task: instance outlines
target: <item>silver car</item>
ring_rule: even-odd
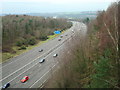
[[[44,49],[40,49],[39,52],[42,52],[43,50]]]
[[[42,63],[46,60],[44,58],[40,60],[39,63]]]

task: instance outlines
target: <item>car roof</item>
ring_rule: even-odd
[[[42,59],[39,60],[41,61],[46,60],[44,58]]]

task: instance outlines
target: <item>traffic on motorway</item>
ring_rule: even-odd
[[[10,73],[6,75],[5,75],[8,70],[6,67],[4,67],[6,71],[4,71],[4,78],[0,81],[4,81],[3,82],[4,85],[0,88],[4,88],[4,89],[8,88],[12,88],[16,87],[17,88],[22,86],[23,87],[31,87],[31,84],[33,87],[33,82],[34,84],[38,79],[39,81],[40,76],[37,72],[38,71],[40,72],[41,76],[41,77],[45,75],[47,71],[47,69],[50,69],[49,67],[51,67],[53,65],[51,63],[51,66],[49,64],[53,61],[57,61],[58,63],[58,59],[60,55],[61,57],[60,53],[60,49],[59,52],[57,49],[57,52],[52,52],[55,51],[57,48],[58,50],[58,47],[62,46],[63,43],[70,40],[67,39],[70,39],[72,35],[76,32],[72,31],[75,29],[70,29],[69,32],[67,32],[54,39],[54,43],[52,39],[51,41],[52,43],[49,43],[49,44],[49,48],[47,43],[46,46],[44,46],[37,48],[33,51],[31,53],[30,52],[28,58],[27,56],[25,57],[24,55],[25,60],[29,59],[30,59],[32,60],[30,62],[30,60],[26,62],[26,60],[25,62],[26,64],[22,66],[22,64],[21,62],[20,66],[21,64],[21,67],[18,68],[17,65],[15,66],[11,69],[10,68]],[[17,64],[16,63],[19,65],[19,61],[18,63],[17,62],[13,65]],[[31,59],[34,55],[35,58],[32,59]],[[39,68],[37,67],[42,67],[41,66],[43,67],[41,69]],[[35,54],[37,54],[39,55],[36,55],[36,58],[35,56]],[[47,61],[51,60],[53,60],[51,61],[49,62]],[[31,71],[35,71],[36,73],[35,73]],[[37,74],[38,74],[38,76],[34,76]],[[49,55],[49,58],[46,57]],[[21,60],[23,59],[21,58],[20,58]],[[37,68],[39,69],[37,70],[36,70]],[[75,27],[74,24],[73,26]],[[49,66],[48,68],[47,66],[48,66],[49,65]],[[8,66],[10,66],[9,64]],[[16,67],[17,69],[15,69]],[[41,73],[42,71],[42,75]],[[32,81],[34,80],[34,82]],[[51,44],[51,47],[50,45]],[[56,44],[58,45],[55,45]],[[36,68],[33,68],[34,67]],[[44,69],[46,70],[43,70]],[[33,74],[35,75],[32,75]],[[26,84],[23,84],[24,83]],[[27,85],[28,84],[30,85]]]
[[[22,83],[28,82],[27,81],[31,78],[29,76],[25,76],[20,80],[21,82]],[[3,89],[9,88],[7,87],[10,87],[10,82],[7,83],[2,86]],[[39,63],[41,63],[45,62],[45,58],[41,58],[43,59],[40,59]],[[59,55],[55,53],[53,56],[54,58],[58,56]],[[62,34],[60,37],[60,40],[58,38],[58,42],[59,40],[60,42],[63,36]],[[43,52],[43,49],[41,49],[37,52]]]

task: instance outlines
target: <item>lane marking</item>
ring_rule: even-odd
[[[30,87],[31,88],[44,77],[47,73],[51,71],[51,69],[49,70],[44,74],[43,75],[42,77],[33,83]],[[57,63],[51,68],[53,68],[59,63]]]
[[[50,70],[46,72],[43,76],[34,83],[32,83],[34,84],[29,87],[31,88],[38,82],[50,71],[51,71],[51,68]],[[58,63],[58,62],[52,67],[52,68],[56,66]],[[71,35],[70,37],[67,39],[71,39]],[[46,78],[45,82],[47,80]],[[42,82],[41,86],[43,84]],[[53,72],[54,73],[56,70]],[[62,45],[61,44],[61,46],[62,46]]]
[[[15,78],[12,79],[8,82],[11,82],[16,78],[24,73],[29,70],[33,67],[38,64],[38,63],[38,62],[34,64],[36,65],[34,65],[23,72],[15,77]],[[41,66],[42,65],[38,66],[41,67]]]
[[[51,69],[47,72],[39,79],[31,86],[29,87],[31,88],[44,77]],[[42,84],[48,80],[47,78],[46,81],[45,79],[43,83],[42,83],[40,88],[43,88],[45,86]],[[57,64],[55,64],[52,68],[58,64],[58,61]],[[76,35],[74,34],[73,34],[74,36]],[[67,38],[70,39],[72,38]],[[56,70],[53,72],[54,73]]]
[[[48,54],[46,54],[48,55],[43,58],[47,58],[49,55],[50,54],[54,52],[60,48],[62,47],[63,43],[65,43],[66,40],[70,39],[70,37],[66,39],[60,44],[56,46],[60,46],[58,47],[54,50],[52,50],[54,51]],[[36,64],[34,65],[23,72],[15,77],[16,78],[11,79],[9,82],[13,81],[13,80],[27,71],[33,67],[40,62],[36,62],[38,63],[34,63]],[[40,64],[39,68],[41,66]],[[48,60],[47,59],[47,61],[48,61]]]
[[[64,40],[61,44],[58,45],[56,45],[55,49],[58,46],[60,46],[61,45],[62,46],[63,43],[67,40],[70,39],[70,37]],[[25,66],[29,65],[29,63],[20,69],[24,68]],[[47,53],[42,54],[40,57]],[[36,59],[35,59],[33,61],[39,58],[38,56]],[[25,71],[23,73],[30,69],[30,68]],[[14,79],[10,80],[11,81],[14,80],[16,77]],[[22,74],[19,74],[17,77]],[[53,49],[49,50],[50,51],[52,52],[51,50]],[[19,68],[17,71],[20,70]],[[48,52],[48,55],[49,55],[49,52]],[[36,65],[37,63],[35,64]],[[32,68],[34,65],[31,68]],[[57,50],[57,49],[55,51]],[[73,34],[72,34],[73,35]],[[53,48],[54,49],[54,48]],[[9,75],[10,76],[10,75]],[[7,77],[6,77],[7,78]],[[5,79],[5,78],[4,78]],[[3,80],[3,79],[2,80]]]
[[[44,87],[44,83],[48,80],[49,77],[45,80],[44,81],[40,86],[40,88],[43,88]],[[52,72],[54,73],[58,70],[56,69],[56,70]],[[60,68],[59,66],[58,69]]]
[[[55,49],[54,48],[58,47],[58,46],[63,44],[63,41],[62,44],[57,45],[53,48],[48,51],[48,52],[43,54],[40,56],[39,56],[35,59],[24,66],[15,71],[7,76],[0,80],[0,82],[5,79],[17,72],[22,69],[36,60],[41,57],[45,55],[46,53],[47,55],[51,52],[49,51],[53,52],[51,51]],[[66,40],[66,39],[65,38],[65,40]]]
[[[1,67],[2,68],[6,67],[7,66],[12,63],[17,61],[21,59],[16,59],[18,60],[12,61],[9,63]],[[26,57],[28,57],[26,55],[21,58]],[[30,52],[28,51],[24,53],[23,54]],[[4,62],[2,63],[0,64],[2,64],[6,63]],[[34,53],[36,51],[31,52]],[[8,60],[6,62],[10,60],[8,58]],[[18,56],[14,57],[15,58]],[[22,54],[21,53],[21,55],[22,55]],[[12,58],[11,57],[11,59],[12,59]]]
[[[72,38],[70,38],[71,36],[63,41],[61,44],[58,45],[59,47],[57,48],[56,50],[53,51],[56,51],[57,49],[60,48],[65,41]],[[11,80],[9,82],[15,79],[15,78]],[[50,54],[48,53],[47,57]],[[40,56],[44,55],[45,53]],[[61,45],[60,47],[59,45]],[[2,86],[0,88],[2,88]],[[38,57],[36,58],[37,59]],[[33,60],[34,61],[35,59]],[[35,66],[33,65],[33,66]],[[28,70],[30,69],[30,68]],[[72,34],[73,35],[73,34]],[[57,46],[57,45],[56,46]],[[55,47],[56,48],[56,47]],[[49,51],[50,51],[50,50]],[[26,65],[25,65],[26,66]],[[53,67],[52,68],[53,68]],[[27,71],[27,70],[26,70]],[[25,71],[24,71],[25,72]],[[20,74],[19,74],[20,75]],[[18,77],[18,76],[17,76]],[[2,79],[3,80],[3,79]],[[1,81],[1,80],[0,80]]]
[[[39,56],[29,63],[22,67],[12,73],[8,75],[8,77],[15,73],[16,72],[20,70],[26,66],[30,64],[36,60],[37,59],[43,56],[48,53],[49,55],[50,51],[51,51],[55,48],[60,45],[61,44],[57,45],[53,48],[49,50],[49,51],[44,53],[40,56]],[[5,79],[5,77],[2,79],[0,79],[0,82]],[[2,69],[4,67],[3,65]],[[7,76],[6,77],[7,79]]]
[[[1,67],[2,68],[3,68],[14,62],[18,61],[20,59],[13,61]],[[54,39],[60,38],[59,37],[59,36],[55,38]],[[26,53],[30,52],[28,51],[26,52],[24,52]],[[1,66],[3,63],[0,63]],[[27,55],[23,56],[23,57],[27,57],[25,56]],[[18,56],[13,57],[16,58]],[[68,31],[69,33],[70,28]],[[37,51],[32,51],[35,52]],[[51,39],[50,41],[52,41]],[[37,46],[36,48],[38,48]],[[64,33],[63,32],[63,34],[64,34]],[[35,48],[34,47],[34,49],[35,49]],[[21,55],[22,55],[22,54],[21,53]],[[9,60],[8,59],[8,61],[9,61]],[[23,54],[24,54],[24,53],[23,53]]]

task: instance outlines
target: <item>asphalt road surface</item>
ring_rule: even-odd
[[[8,61],[2,64],[2,68],[0,68],[2,71],[2,80],[1,78],[0,82],[2,82],[2,85],[9,82],[11,84],[9,88],[36,88],[43,84],[55,71],[59,66],[60,59],[58,58],[61,57],[62,57],[62,52],[63,54],[64,50],[67,46],[64,44],[67,43],[71,40],[70,39],[74,38],[74,36],[78,34],[83,35],[85,35],[86,31],[86,25],[82,23],[77,22],[73,22],[73,26],[64,33],[62,34],[63,36],[60,42],[57,40],[61,37],[59,36],[57,37],[37,47],[36,47],[29,51],[11,59]],[[27,82],[23,83],[20,82],[20,81],[25,75],[29,76],[29,80]],[[45,58],[45,62],[41,63],[39,63],[39,60],[43,58]],[[53,57],[53,56],[56,52],[58,55],[57,57]],[[38,51],[41,49],[43,49],[43,51],[41,52]]]

